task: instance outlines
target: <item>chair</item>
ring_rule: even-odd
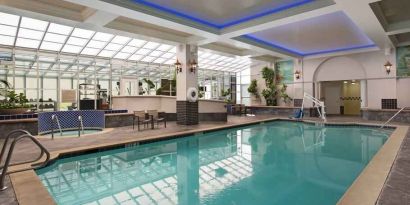
[[[145,129],[145,125],[150,125],[148,124],[152,121],[150,119],[146,119],[146,116],[144,111],[134,111],[133,120],[133,129],[135,129],[135,121],[137,120],[138,131],[140,131],[140,125],[143,124]]]
[[[152,121],[152,123],[156,122],[158,128],[159,125],[159,122],[163,122],[164,124],[165,129],[166,127],[166,119],[162,117],[160,118],[157,110],[149,110],[147,111],[149,116],[151,117]]]

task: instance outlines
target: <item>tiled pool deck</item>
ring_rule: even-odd
[[[131,127],[121,127],[108,132],[92,135],[84,136],[80,138],[71,138],[57,139],[53,140],[44,138],[40,139],[41,143],[52,153],[64,152],[65,153],[75,152],[76,150],[93,149],[97,147],[110,146],[114,144],[122,144],[139,140],[152,140],[166,137],[170,135],[186,135],[187,133],[198,132],[212,129],[216,129],[227,126],[232,126],[271,119],[276,116],[262,116],[246,117],[230,116],[227,123],[219,123],[203,122],[199,125],[191,126],[179,126],[172,122],[168,124],[167,128],[162,127],[158,129],[150,130],[149,129],[139,132]],[[407,133],[395,162],[378,200],[378,204],[388,205],[392,204],[410,204],[410,168],[410,134]],[[5,205],[11,205],[18,204],[15,198],[15,193],[17,193],[19,200],[23,199],[24,201],[19,201],[24,205],[24,202],[34,202],[26,204],[47,204],[52,201],[51,197],[43,197],[48,194],[45,189],[39,192],[39,195],[24,194],[30,190],[35,190],[38,180],[31,180],[30,175],[25,175],[17,173],[12,176],[13,180],[13,184],[17,184],[18,188],[14,190],[11,188],[4,192],[0,192],[0,204]],[[25,141],[17,146],[15,152],[13,162],[29,160],[38,155],[39,151],[31,142]],[[328,122],[343,123],[348,123],[382,124],[382,122],[370,121],[365,121],[357,117],[328,117]],[[316,121],[318,118],[308,118],[304,120]],[[8,178],[6,185],[11,186]],[[394,125],[408,125],[395,123]],[[20,190],[21,186],[27,190]],[[43,199],[39,200],[40,196]]]

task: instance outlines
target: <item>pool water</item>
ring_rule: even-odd
[[[54,137],[56,138],[67,137],[77,137],[78,135],[78,130],[65,130],[67,131],[62,131],[61,135],[59,131],[55,131],[54,133]],[[83,130],[85,131],[80,131],[80,136],[88,134],[95,134],[99,132],[102,132],[102,130]],[[51,137],[52,136],[51,132],[50,134],[44,135],[43,136]]]
[[[265,205],[282,204],[291,205],[295,204],[320,205],[336,204],[348,188],[387,139],[393,130],[379,130],[375,128],[354,126],[319,126],[298,122],[275,121],[266,123],[219,131],[159,142],[60,159],[53,164],[36,171],[42,182],[57,203],[61,205],[97,204],[101,205],[122,204],[135,204],[226,205]]]

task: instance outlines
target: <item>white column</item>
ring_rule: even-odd
[[[198,63],[198,47],[195,45],[180,44],[182,45],[177,46],[177,58],[180,63],[182,67],[182,71],[177,73],[177,98],[177,108],[176,106],[177,114],[177,124],[186,125],[193,125],[198,124],[199,117],[198,116],[198,102],[189,102],[187,99],[187,92],[189,88],[198,88],[197,78],[198,74],[198,70],[191,71],[191,64],[194,62]]]
[[[361,101],[361,108],[367,107],[367,80],[361,80],[360,83],[360,88],[361,90],[360,89]]]
[[[186,101],[187,92],[188,88],[193,87],[197,88],[198,87],[197,83],[197,79],[198,71],[192,72],[190,70],[190,65],[192,61],[198,62],[197,55],[198,47],[194,45],[180,44],[177,48],[177,58],[180,63],[181,63],[182,67],[182,72],[178,73],[177,74],[177,101]]]

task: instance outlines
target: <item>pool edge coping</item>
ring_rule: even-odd
[[[376,154],[342,196],[337,203],[338,205],[353,204],[359,200],[360,204],[370,204],[374,205],[377,201],[389,173],[409,128],[408,126],[398,125],[392,125],[388,126],[395,129],[383,146],[378,151]],[[246,122],[224,125],[220,125],[209,128],[202,128],[193,130],[181,131],[172,133],[149,136],[101,144],[67,149],[51,152],[50,163],[58,159],[63,156],[73,154],[86,152],[92,150],[97,150],[116,147],[139,142],[150,141],[159,141],[174,138],[184,137],[198,133],[204,133],[226,129],[240,127],[279,120],[286,121],[290,121],[306,123],[323,123],[326,125],[350,125],[379,127],[381,124],[361,122],[326,122],[310,120],[298,120],[280,117],[269,118]],[[55,205],[56,203],[33,169],[10,174],[10,180],[13,186],[17,202],[21,205]],[[379,189],[372,189],[371,193],[367,193],[369,189],[359,188],[363,186],[371,187],[363,180],[368,180],[369,176],[374,175],[371,171],[378,167],[369,167],[370,165],[375,166],[373,160],[380,155],[382,149],[394,156],[390,157],[388,161],[378,160],[376,165],[381,166],[381,164],[388,168],[387,173],[384,169],[382,173],[377,173],[376,178],[383,182],[378,184]],[[373,198],[367,198],[364,202],[362,195],[353,194],[353,192],[370,194]],[[24,167],[32,166],[34,164],[25,164],[11,167],[10,171]],[[17,176],[21,175],[26,178],[30,177],[29,183],[25,182],[21,183]],[[390,142],[393,135],[395,139],[391,148],[384,148],[386,144]],[[32,199],[39,197],[45,200],[40,203]],[[407,132],[400,136],[401,133],[397,133],[399,129],[403,129]],[[34,189],[29,185],[34,185]],[[396,151],[392,153],[395,149]]]
[[[400,150],[402,144],[409,130],[409,126],[396,126],[396,128],[384,144],[373,157],[372,159],[361,172],[359,176],[358,176],[339,200],[337,204],[338,205],[358,204],[365,205],[375,205],[377,202],[387,179],[391,171],[393,165]]]

